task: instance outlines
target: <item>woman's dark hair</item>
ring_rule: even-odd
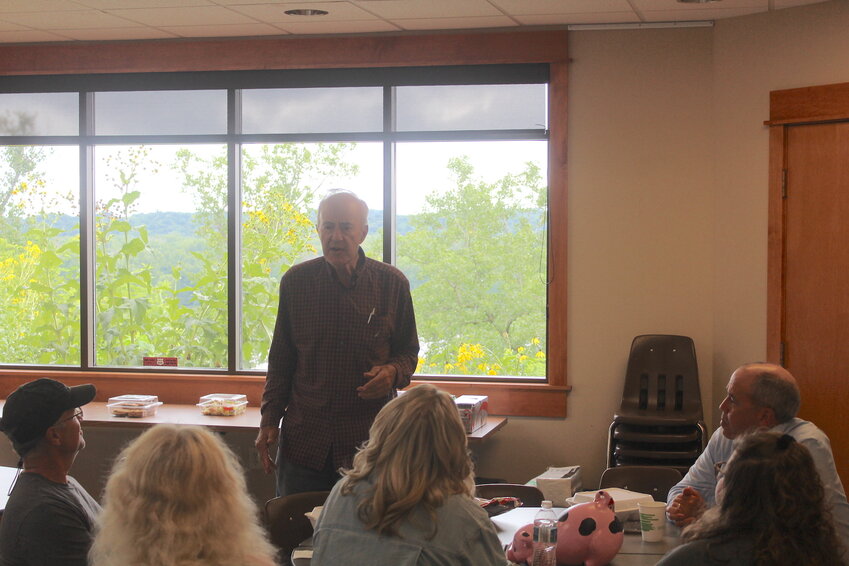
[[[817,566],[841,563],[841,545],[836,536],[830,511],[826,506],[823,486],[808,449],[788,435],[766,431],[757,431],[740,438],[726,468],[721,502],[683,532],[683,540],[715,539],[720,542],[741,538],[754,542],[754,566],[789,564],[796,566]]]

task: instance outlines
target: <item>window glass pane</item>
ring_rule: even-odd
[[[547,128],[546,101],[547,86],[542,84],[514,85],[465,85],[413,86],[398,87],[396,92],[397,106],[397,131],[443,131],[511,129],[543,129]]]
[[[176,356],[180,367],[227,368],[227,196],[226,149],[224,145],[100,146],[95,149],[95,324],[96,366],[142,366],[144,356]]]
[[[546,273],[547,143],[543,141],[514,142],[408,143],[398,145],[397,264],[411,282],[421,346],[419,374],[544,377],[546,373]]]
[[[26,136],[77,135],[79,130],[79,95],[75,93],[8,93],[0,95],[0,136]]]
[[[382,114],[383,102],[382,87],[340,87],[336,88],[251,89],[242,91],[243,133],[315,133],[338,132],[378,132],[382,130],[383,119]]]
[[[3,146],[0,150],[0,306],[0,362],[12,364],[80,365],[79,256],[79,160],[77,147]]]
[[[277,312],[279,279],[288,268],[297,263],[321,255],[321,247],[315,228],[316,212],[319,201],[333,188],[343,188],[353,191],[370,205],[370,234],[362,247],[374,250],[376,260],[383,258],[378,232],[382,220],[382,145],[377,143],[311,143],[307,144],[246,145],[243,149],[242,178],[242,299],[242,369],[265,369]]]
[[[97,135],[192,134],[223,134],[227,132],[227,109],[226,90],[201,90],[195,91],[98,92],[95,96],[95,131]]]

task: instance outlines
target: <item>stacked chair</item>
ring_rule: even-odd
[[[690,337],[673,335],[640,335],[633,339],[627,366],[623,396],[619,411],[615,415],[609,430],[607,468],[632,465],[674,467],[684,474],[700,455],[707,442],[707,432],[704,424],[694,343]]]

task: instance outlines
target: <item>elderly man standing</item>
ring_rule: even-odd
[[[81,407],[93,400],[95,393],[94,385],[82,385],[69,388],[57,381],[44,378],[23,385],[9,395],[4,405],[0,427],[11,441],[16,452],[20,455],[23,468],[13,487],[0,524],[0,563],[4,566],[85,566],[96,519],[101,507],[75,479],[67,475],[77,455],[85,446],[81,425],[83,415]]]
[[[766,428],[790,435],[809,450],[824,486],[826,502],[830,505],[838,538],[849,542],[849,507],[842,483],[837,473],[829,440],[825,434],[812,423],[795,417],[800,405],[800,393],[794,377],[785,368],[772,364],[754,363],[741,366],[733,373],[727,386],[727,395],[719,407],[722,413],[721,428],[714,433],[704,451],[682,480],[669,491],[667,513],[670,520],[681,526],[692,523],[706,508],[715,505],[716,469],[729,459],[733,451],[733,440],[742,434],[757,428]]]
[[[381,408],[409,383],[416,366],[419,347],[409,283],[405,276],[392,266],[367,258],[360,247],[368,232],[368,206],[349,191],[334,191],[319,204],[317,226],[324,256],[291,267],[281,279],[277,320],[270,349],[266,382],[261,407],[261,429],[255,443],[267,474],[277,467],[278,494],[330,490],[339,478],[339,467],[350,467],[357,447],[368,438],[370,425]],[[273,451],[278,453],[277,464],[272,460]]]

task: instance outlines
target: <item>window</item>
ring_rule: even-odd
[[[22,270],[0,272],[29,293],[28,311],[4,311],[24,332],[0,362],[10,368],[52,363],[102,375],[141,370],[144,356],[176,356],[178,369],[145,368],[145,375],[179,376],[261,378],[276,313],[278,278],[289,266],[320,253],[312,223],[319,198],[331,187],[351,188],[371,205],[366,254],[398,265],[411,280],[422,346],[418,378],[438,381],[460,394],[464,382],[508,386],[500,391],[536,395],[545,388],[565,392],[563,347],[548,348],[552,330],[562,344],[563,325],[548,318],[549,307],[563,305],[564,290],[561,241],[548,233],[562,220],[550,208],[563,203],[563,162],[548,163],[553,150],[562,156],[563,129],[552,139],[550,108],[562,119],[565,106],[550,104],[551,91],[563,92],[563,72],[531,54],[523,64],[175,73],[69,75],[50,77],[11,77],[0,89],[0,144],[5,138],[4,179],[15,180],[16,168],[41,180],[52,201],[38,210],[32,198],[19,209],[16,237],[11,209],[2,209],[1,260],[3,269],[40,237],[52,245],[35,278]],[[43,337],[35,343],[32,330],[50,315]],[[21,194],[19,180],[0,188],[11,197]],[[11,155],[12,150],[33,155],[28,165]],[[49,275],[63,280],[63,285],[47,284]],[[538,49],[533,41],[518,51]]]

